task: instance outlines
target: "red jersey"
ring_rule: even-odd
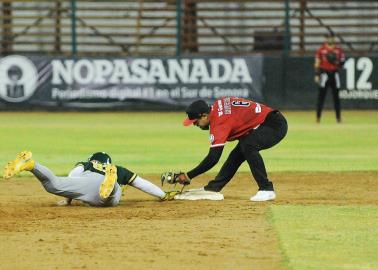
[[[220,146],[224,145],[228,141],[236,140],[247,133],[249,131],[258,127],[262,123],[263,123],[268,113],[274,110],[269,107],[250,100],[234,97],[223,97],[225,98],[218,99],[212,106],[210,114],[210,139],[211,147]]]
[[[319,61],[319,69],[322,69],[326,71],[330,71],[331,72],[336,71],[341,67],[341,63],[345,62],[345,55],[342,49],[336,45],[331,48],[325,43],[317,50],[315,58]]]

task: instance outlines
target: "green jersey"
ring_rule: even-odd
[[[123,185],[130,184],[134,181],[137,176],[137,175],[126,168],[120,166],[116,166],[117,168],[117,181],[119,185]],[[84,167],[84,171],[89,171],[87,170],[94,172],[104,175],[105,171],[102,167],[96,166],[91,162],[77,162],[76,166],[80,165]]]

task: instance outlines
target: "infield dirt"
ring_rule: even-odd
[[[93,208],[79,204],[68,207],[59,207],[55,205],[60,198],[45,192],[37,180],[26,177],[0,181],[0,269],[191,269],[285,269],[284,256],[280,250],[277,234],[269,221],[269,204],[327,204],[338,205],[361,204],[378,205],[378,172],[345,172],[337,173],[272,173],[271,178],[274,182],[278,197],[275,202],[251,203],[248,198],[256,192],[256,185],[247,173],[239,173],[223,191],[226,200],[217,202],[203,201],[181,201],[161,202],[128,186],[120,205],[114,208]],[[192,183],[192,188],[201,187],[208,178],[202,177]],[[157,175],[142,175],[158,184]]]

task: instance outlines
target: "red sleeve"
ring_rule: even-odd
[[[211,128],[210,131],[210,142],[211,146],[209,147],[214,147],[221,146],[225,144],[228,138],[231,131],[231,129],[228,125],[222,124],[224,125],[218,125],[214,128]]]

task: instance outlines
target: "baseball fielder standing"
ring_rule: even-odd
[[[4,178],[9,178],[23,171],[30,171],[41,183],[47,192],[67,198],[64,204],[70,204],[73,199],[81,201],[93,206],[115,206],[119,203],[122,193],[121,186],[126,184],[134,187],[162,200],[171,200],[177,192],[165,192],[155,185],[123,167],[114,165],[112,163],[111,157],[107,154],[103,152],[98,152],[91,155],[86,162],[79,162],[69,174],[67,177],[58,177],[48,168],[38,163],[33,159],[31,151],[23,151],[17,155],[16,159],[9,162],[4,169]]]
[[[189,184],[191,179],[211,169],[220,159],[225,143],[228,141],[238,140],[236,147],[232,150],[217,176],[201,190],[206,191],[219,192],[232,178],[240,166],[244,161],[248,162],[250,169],[259,189],[256,195],[250,198],[251,201],[262,201],[273,200],[277,197],[274,191],[273,184],[268,178],[263,159],[259,151],[270,148],[278,143],[285,137],[288,128],[286,120],[280,112],[262,104],[246,99],[234,97],[225,97],[215,101],[211,107],[202,100],[198,100],[189,105],[186,111],[188,118],[183,121],[184,126],[194,125],[204,130],[210,130],[210,149],[207,155],[199,165],[186,173],[180,173],[176,175],[174,181],[184,184]],[[185,199],[185,194],[175,196],[175,199]],[[163,173],[162,181],[166,180]],[[196,190],[197,194],[202,195]]]
[[[320,122],[322,109],[323,109],[328,87],[332,88],[332,93],[336,115],[337,122],[340,123],[341,121],[341,110],[339,94],[340,86],[340,82],[339,71],[342,67],[345,61],[345,56],[343,50],[335,44],[335,37],[333,33],[331,33],[326,35],[326,41],[317,51],[315,57],[315,81],[319,86],[319,90],[316,115],[318,124]]]

